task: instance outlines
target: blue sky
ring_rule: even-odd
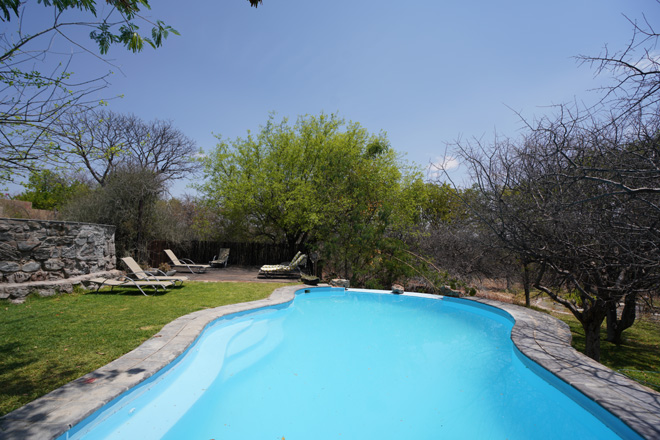
[[[106,98],[122,94],[124,98],[112,100],[109,109],[119,112],[131,112],[146,120],[167,118],[208,152],[215,146],[214,132],[230,139],[245,136],[248,130],[257,131],[271,113],[294,120],[298,115],[336,112],[345,119],[359,122],[371,132],[386,131],[394,149],[405,154],[406,159],[423,167],[445,155],[445,146],[460,137],[492,139],[495,133],[515,138],[522,125],[517,112],[529,119],[549,112],[549,105],[570,101],[594,101],[598,95],[589,91],[603,82],[589,66],[579,66],[574,55],[598,55],[607,43],[611,50],[623,49],[632,35],[631,25],[624,16],[658,22],[660,7],[654,0],[503,0],[498,2],[479,0],[447,1],[431,0],[405,1],[345,0],[320,1],[298,0],[267,0],[256,10],[245,0],[198,1],[152,0],[152,9],[144,14],[153,19],[161,19],[178,30],[182,36],[171,36],[160,49],[133,54],[114,46],[107,57],[115,67],[87,57],[78,59],[72,70],[81,78],[114,70],[110,86],[102,92]],[[173,187],[173,195],[189,192],[182,181]]]

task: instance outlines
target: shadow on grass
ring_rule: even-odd
[[[105,288],[98,291],[89,291],[85,294],[92,295],[107,295],[111,296],[115,295],[128,296],[136,296],[140,297],[145,296],[162,296],[172,292],[179,289],[178,287],[165,290],[160,290],[156,291],[147,289],[143,289],[145,294],[136,289],[114,288],[116,289],[110,290],[109,288]]]
[[[0,408],[0,415],[4,415],[15,407],[28,402],[80,376],[82,372],[78,369],[64,366],[56,362],[49,364],[47,369],[36,370],[30,367],[42,361],[37,354],[26,355],[24,351],[18,356],[13,355],[22,347],[20,343],[0,344],[0,355],[3,359],[0,363],[0,400],[2,404]]]
[[[653,340],[645,341],[640,341],[636,338],[645,339],[643,334],[637,335],[632,332],[634,328],[628,329],[623,335],[623,342],[617,345],[606,341],[606,329],[601,328],[601,357],[600,362],[612,369],[641,382],[645,385],[660,392],[660,376],[657,372],[660,355],[657,345]],[[583,328],[576,320],[568,319],[562,319],[570,326],[573,337],[572,346],[584,354],[586,342]],[[642,326],[644,323],[636,323],[635,326]]]
[[[10,373],[25,366],[30,365],[37,360],[35,357],[26,358],[25,356],[21,356],[21,361],[7,361],[8,359],[12,359],[14,353],[19,351],[22,344],[15,342],[0,344],[0,356],[3,360],[0,363],[0,377],[5,374]],[[1,382],[0,385],[0,389],[6,392],[6,389]]]

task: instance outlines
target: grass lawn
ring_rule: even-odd
[[[605,324],[601,329],[601,363],[655,390],[660,392],[660,322],[638,319],[633,326],[623,332],[623,344],[617,345],[605,341],[606,333]],[[581,325],[573,315],[552,314],[566,323],[570,326],[573,337],[572,346],[579,351],[584,352],[585,342],[584,332]]]
[[[262,283],[200,283],[188,282],[183,287],[172,289],[163,295],[145,296],[133,290],[116,289],[112,292],[78,293],[43,298],[33,295],[23,304],[0,303],[0,415],[5,414],[77,378],[102,366],[130,351],[155,334],[166,324],[179,317],[198,310],[266,298],[277,288],[288,284]]]

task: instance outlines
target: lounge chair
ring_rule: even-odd
[[[100,277],[87,280],[91,283],[97,285],[96,291],[105,286],[110,286],[112,291],[114,287],[133,287],[139,289],[143,295],[148,296],[143,289],[143,287],[153,288],[156,293],[160,288],[166,291],[168,286],[169,287],[174,285],[171,281],[144,281],[134,280],[129,277],[125,277],[118,279],[101,278]]]
[[[208,262],[211,267],[218,267],[222,266],[226,268],[230,250],[229,248],[221,248],[218,253],[218,255],[214,256],[212,261]]]
[[[206,269],[210,268],[210,265],[202,264],[197,264],[188,259],[181,259],[180,261],[170,249],[165,249],[164,251],[170,259],[172,263],[172,268],[182,269],[186,268],[192,273],[203,273]]]
[[[287,264],[271,265],[265,265],[260,268],[258,275],[266,277],[296,277],[302,275],[300,267],[306,265],[307,260],[307,256],[298,252],[294,257],[291,262]]]
[[[131,272],[135,279],[139,281],[171,281],[175,286],[184,284],[182,283],[188,280],[188,277],[184,276],[169,276],[163,272],[157,269],[154,271],[145,272],[142,269],[132,257],[125,257],[121,259]]]

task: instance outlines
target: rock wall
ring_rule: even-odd
[[[0,298],[16,297],[7,293],[8,285],[21,285],[24,293],[29,284],[41,287],[51,285],[49,292],[55,293],[52,287],[59,281],[80,277],[89,274],[96,274],[115,270],[116,266],[114,239],[115,226],[67,222],[0,218],[0,283],[8,283],[4,286],[0,285]]]

